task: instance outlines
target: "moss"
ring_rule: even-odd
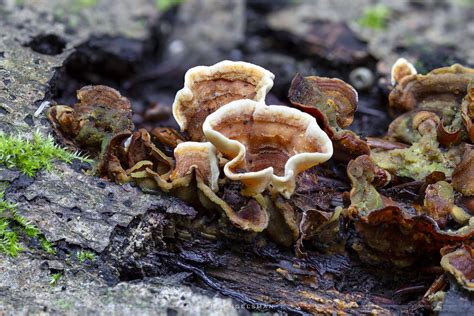
[[[46,137],[41,136],[38,132],[34,132],[31,140],[24,137],[0,134],[0,164],[11,169],[16,169],[29,176],[34,176],[40,170],[45,169],[49,171],[53,168],[53,161],[58,160],[70,163],[75,159],[90,162],[90,160],[80,154],[70,152],[62,148],[55,144],[53,138],[49,135]]]
[[[95,261],[96,257],[94,253],[90,251],[84,250],[79,250],[76,254],[77,259],[82,263],[86,261],[87,260],[91,261]]]
[[[56,286],[59,281],[60,277],[61,279],[62,274],[60,273],[55,273],[51,274],[49,283],[52,287]]]
[[[0,194],[0,252],[10,256],[14,257],[21,251],[25,249],[20,242],[20,236],[23,235],[29,238],[38,239],[43,250],[50,254],[55,254],[54,246],[41,235],[39,229],[25,218],[18,214],[15,204],[10,203],[3,198],[4,193],[2,191]]]
[[[390,16],[391,12],[390,8],[382,4],[378,4],[378,5],[367,7],[364,10],[363,14],[357,22],[360,26],[368,28],[375,30],[383,30],[387,27],[387,23]]]
[[[155,4],[156,8],[160,11],[165,11],[169,9],[174,6],[181,4],[184,0],[155,0]]]

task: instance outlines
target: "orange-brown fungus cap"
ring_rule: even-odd
[[[224,106],[209,116],[204,122],[203,129],[207,139],[230,161],[224,166],[224,173],[229,179],[242,182],[244,187],[243,194],[251,196],[262,192],[270,185],[288,199],[295,190],[295,179],[298,174],[305,170],[328,160],[332,155],[332,144],[326,133],[322,131],[313,117],[296,109],[282,106],[270,106],[250,100],[238,100]]]
[[[187,71],[185,78],[184,88],[177,92],[173,105],[173,115],[182,130],[187,132],[193,141],[204,141],[204,136],[202,130],[202,125],[206,117],[222,106],[232,101],[242,99],[251,99],[259,102],[263,102],[267,93],[273,85],[273,81],[274,75],[270,72],[261,67],[245,62],[222,61],[210,67],[203,66],[194,67]]]

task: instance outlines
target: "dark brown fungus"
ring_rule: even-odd
[[[289,92],[289,99],[294,106],[310,114],[316,118],[333,142],[335,159],[347,161],[360,155],[369,154],[370,149],[366,142],[359,138],[356,134],[351,131],[341,129],[348,126],[352,123],[357,106],[358,98],[357,93],[352,87],[341,80],[314,76],[306,77],[297,74],[293,79]]]
[[[289,98],[293,105],[306,112],[311,114],[317,118],[326,118],[325,123],[334,128],[339,127],[343,128],[348,126],[352,123],[355,112],[357,108],[358,99],[358,95],[355,89],[340,79],[319,77],[315,76],[304,77],[298,74],[293,78],[289,92]]]
[[[466,144],[465,147],[461,162],[457,165],[453,172],[452,177],[452,184],[455,189],[463,194],[467,196],[474,196],[474,146]]]
[[[150,133],[150,136],[151,134],[153,140],[162,145],[171,149],[175,149],[178,144],[186,141],[184,137],[176,130],[172,128],[166,127],[157,127],[153,129],[152,129]]]
[[[462,227],[455,231],[443,231],[432,218],[424,215],[418,216],[411,215],[396,206],[386,206],[386,207],[370,212],[367,216],[363,216],[355,222],[356,228],[358,232],[362,237],[367,246],[376,253],[379,260],[384,260],[388,259],[397,264],[406,265],[413,263],[418,257],[428,254],[435,254],[443,247],[447,245],[454,245],[460,242],[467,241],[474,236],[474,227],[469,225]],[[363,255],[362,250],[361,248],[359,254]]]
[[[461,113],[463,122],[465,127],[467,131],[468,137],[471,143],[474,143],[474,77],[468,87],[466,95],[462,103],[461,108]]]
[[[455,251],[449,252],[448,247],[442,251],[443,256],[441,260],[441,265],[445,271],[452,275],[461,286],[465,289],[471,292],[474,292],[474,251],[471,245],[464,245]]]

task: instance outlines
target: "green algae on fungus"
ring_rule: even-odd
[[[460,161],[460,147],[453,147],[446,151],[440,149],[440,145],[432,135],[428,134],[423,136],[420,140],[412,145],[408,148],[400,149],[396,149],[385,151],[375,151],[370,155],[378,166],[398,176],[406,177],[418,180],[424,180],[426,176],[436,171],[444,173],[447,178],[451,176],[456,166]]]
[[[377,190],[378,187],[382,187],[390,182],[390,174],[376,165],[369,155],[362,155],[351,161],[349,163],[347,167],[347,174],[352,183],[352,188],[350,192],[350,198],[351,204],[349,210],[351,215],[357,215],[364,214],[373,210],[380,209],[385,205],[381,195]]]
[[[48,112],[48,116],[54,127],[58,135],[64,143],[74,148],[76,146],[93,154],[99,153],[104,144],[108,142],[112,136],[121,132],[133,130],[131,103],[116,90],[106,86],[96,85],[98,86],[86,86],[77,91],[77,97],[79,101],[72,107],[62,105],[52,106]]]

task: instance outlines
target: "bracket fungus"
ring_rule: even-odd
[[[79,103],[73,107],[57,106],[50,110],[49,117],[61,135],[75,145],[99,154],[98,174],[121,183],[133,181],[145,191],[162,191],[167,192],[202,210],[193,226],[212,219],[211,231],[217,231],[227,237],[243,229],[248,239],[262,232],[277,244],[287,247],[294,245],[297,254],[304,255],[307,244],[324,251],[338,251],[351,244],[362,259],[406,266],[425,256],[434,257],[443,247],[466,242],[474,237],[473,160],[472,137],[474,110],[474,93],[469,81],[474,72],[459,65],[435,70],[426,75],[416,74],[416,69],[405,60],[400,60],[393,66],[392,75],[395,87],[390,96],[391,107],[408,112],[394,119],[384,138],[369,138],[367,142],[346,128],[352,123],[358,102],[357,91],[340,79],[294,76],[289,92],[289,99],[294,107],[265,105],[265,97],[273,84],[274,74],[258,66],[242,62],[224,61],[209,67],[199,66],[186,72],[184,87],[177,93],[173,105],[173,115],[184,134],[170,128],[146,125],[151,131],[143,129],[133,131],[130,103],[115,90],[102,86],[86,87],[78,91]],[[338,167],[341,161],[347,164],[347,177]],[[337,161],[324,164],[334,154]]]
[[[133,130],[131,103],[117,91],[107,86],[98,85],[96,86],[86,86],[77,91],[77,97],[79,102],[75,104],[73,108],[63,105],[59,105],[51,107],[48,113],[49,118],[59,135],[65,143],[83,148],[94,154],[100,152],[103,141],[109,139],[116,134],[121,132]]]
[[[222,107],[207,117],[203,125],[203,131],[206,137],[226,158],[231,160],[224,165],[224,173],[230,180],[239,181],[243,184],[242,194],[251,196],[261,193],[271,185],[277,191],[287,198],[291,196],[295,189],[297,174],[305,170],[328,160],[332,155],[332,144],[328,136],[321,129],[313,117],[296,109],[280,106],[269,106],[249,99],[234,101]]]
[[[466,144],[465,147],[461,162],[457,165],[453,172],[452,177],[452,184],[455,189],[461,193],[466,196],[474,196],[474,146]]]
[[[453,251],[450,249],[445,249],[451,247],[447,247],[441,251],[443,255],[440,263],[444,270],[453,275],[460,285],[465,289],[470,292],[474,292],[474,250],[472,246],[466,245],[462,245],[460,248]],[[453,252],[448,252],[450,250]]]
[[[198,66],[191,69],[186,72],[185,77],[184,88],[177,92],[173,105],[173,115],[182,130],[187,132],[192,141],[203,141],[202,124],[207,116],[222,106],[235,100],[242,99],[251,99],[260,102],[264,102],[267,93],[273,85],[274,75],[267,70],[256,65],[244,62],[223,61],[211,66]]]
[[[425,75],[417,74],[414,66],[406,62],[397,62],[392,69],[392,78],[395,78],[396,85],[389,95],[389,103],[390,107],[398,111],[405,112],[417,108],[447,110],[454,104],[460,104],[463,97],[465,96],[469,82],[474,80],[474,69],[464,67],[458,64],[433,70]]]
[[[467,93],[462,103],[461,108],[461,113],[463,122],[465,127],[467,131],[468,137],[471,143],[474,143],[474,78],[470,82],[467,89]]]
[[[355,89],[343,81],[338,79],[313,76],[305,77],[297,74],[292,81],[288,96],[291,103],[297,108],[312,115],[316,118],[333,142],[334,148],[335,158],[346,161],[363,154],[368,154],[370,151],[368,144],[357,136],[353,131],[343,129],[351,124],[357,107],[358,95]]]

